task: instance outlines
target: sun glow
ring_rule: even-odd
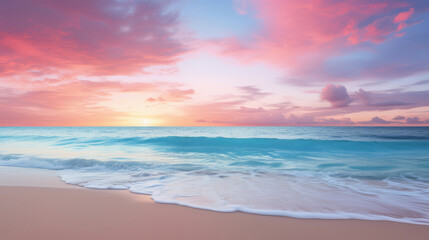
[[[160,121],[158,119],[148,118],[142,118],[140,121],[140,125],[143,126],[158,126],[160,125]]]
[[[144,126],[150,126],[151,124],[151,120],[146,118],[142,118],[144,119],[141,119],[141,124]]]

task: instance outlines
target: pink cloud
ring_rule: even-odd
[[[392,22],[391,17],[385,17],[376,20],[358,32],[357,31],[354,35],[353,33],[349,38],[350,43],[355,44],[356,44],[369,41],[375,43],[380,43],[384,41],[385,41],[389,34],[395,32],[398,27]]]
[[[50,86],[46,85],[42,87],[34,87],[29,91],[14,93],[9,92],[6,96],[2,96],[2,101],[7,101],[9,106],[38,107],[49,109],[56,109],[58,110],[70,108],[77,108],[84,105],[87,106],[92,105],[104,100],[114,92],[146,92],[161,91],[166,84],[167,83],[125,83],[109,81],[99,82],[81,80],[79,81],[67,82]]]
[[[201,114],[204,119],[198,119],[197,122],[210,123],[215,123],[223,125],[232,125],[243,126],[248,125],[253,126],[276,125],[283,125],[287,119],[282,115],[282,113],[276,110],[267,110],[263,108],[252,108],[241,106],[237,108],[224,109],[222,104],[218,106],[214,105],[210,105],[217,108],[215,112],[210,111],[209,115]]]
[[[395,117],[391,120],[387,120],[383,117],[375,116],[366,121],[361,121],[362,114],[358,114],[359,118],[355,119],[357,113],[365,112],[364,116],[384,111],[399,109],[405,110],[428,105],[427,96],[427,91],[415,92],[369,92],[362,89],[349,94],[344,86],[329,84],[322,90],[321,95],[322,100],[328,101],[332,104],[330,108],[322,107],[301,106],[290,102],[275,102],[270,104],[266,104],[254,100],[259,100],[263,98],[264,94],[254,97],[249,97],[253,93],[266,93],[261,89],[254,86],[238,87],[240,91],[234,94],[220,96],[211,101],[185,104],[178,109],[181,113],[172,120],[170,115],[159,115],[160,118],[166,119],[165,125],[177,125],[230,126],[315,126],[319,125],[326,126],[375,125],[401,125],[406,124],[407,112],[403,112],[404,116]],[[408,117],[413,124],[428,124],[429,122],[425,121],[412,119],[409,115]],[[346,114],[354,114],[352,118]]]
[[[0,61],[2,75],[9,75],[26,74],[29,70],[48,73],[69,71],[80,74],[89,75],[119,75],[140,72],[148,66],[174,63],[181,54],[186,51],[186,47],[176,36],[179,22],[176,14],[167,11],[167,1],[127,1],[105,0],[67,1],[45,0],[15,0],[3,3],[0,9],[0,50],[2,54]]]
[[[34,86],[27,90],[22,90],[15,88],[2,88],[0,92],[0,125],[7,126],[47,126],[112,125],[120,125],[125,123],[124,119],[133,116],[133,113],[115,110],[111,108],[100,105],[104,101],[111,99],[112,95],[116,93],[134,93],[159,94],[165,93],[169,101],[178,101],[187,97],[194,90],[185,90],[177,89],[177,84],[161,82],[144,83],[125,83],[109,81],[97,82],[80,80],[76,80],[71,82],[60,81],[61,84]]]
[[[360,0],[335,1],[329,0],[293,0],[289,1],[277,0],[248,0],[250,6],[254,8],[257,18],[262,22],[261,29],[250,38],[243,40],[232,38],[214,41],[218,45],[224,46],[224,54],[231,55],[246,61],[262,60],[287,69],[290,74],[310,74],[317,75],[323,71],[323,62],[331,57],[339,55],[350,49],[355,49],[356,45],[368,43],[379,44],[390,38],[395,38],[398,31],[406,27],[406,22],[412,17],[413,9],[409,7],[410,3],[403,0],[382,1]],[[397,14],[398,10],[409,8],[406,14]],[[402,20],[396,23],[394,19]],[[405,33],[399,33],[402,37]]]
[[[409,10],[402,12],[399,13],[394,19],[394,23],[400,23],[406,21],[412,16],[414,12],[414,8],[410,8]]]
[[[404,21],[406,21],[412,16],[414,12],[414,8],[410,8],[408,11],[402,12],[397,15],[394,19],[394,23],[399,23],[398,28],[397,26],[397,31],[400,31],[406,27],[407,27],[407,23]],[[404,33],[397,33],[397,36],[403,37]]]
[[[185,125],[192,125],[197,124],[201,125],[240,126],[284,126],[307,125],[353,125],[354,123],[350,118],[335,118],[321,117],[310,114],[294,114],[294,110],[301,108],[289,102],[282,102],[264,105],[264,106],[251,107],[248,105],[255,105],[255,100],[260,99],[269,94],[254,86],[245,86],[237,88],[241,91],[234,96],[225,97],[219,100],[196,104],[187,105],[182,107],[183,117],[175,120]]]
[[[357,34],[376,21],[386,16],[391,10],[409,5],[403,1],[372,1],[352,0],[342,1],[320,0],[295,0],[286,2],[281,0],[253,0],[254,5],[259,12],[259,16],[264,22],[267,30],[270,37],[288,44],[290,47],[307,48],[311,48],[316,47],[328,42],[331,42],[337,38],[346,37],[350,35]],[[363,23],[366,20],[367,24]]]
[[[341,85],[328,84],[321,91],[321,100],[330,102],[331,108],[321,107],[302,106],[289,102],[282,102],[267,104],[263,104],[257,100],[262,99],[267,93],[258,87],[252,86],[239,87],[239,91],[233,95],[221,97],[209,102],[185,105],[180,108],[182,112],[182,116],[174,119],[175,123],[179,123],[185,125],[196,125],[243,126],[314,126],[321,125],[327,126],[372,125],[382,125],[391,124],[400,125],[405,124],[406,117],[394,118],[392,121],[376,116],[367,121],[359,121],[343,115],[363,112],[367,112],[365,115],[375,112],[385,111],[397,109],[410,109],[428,105],[427,95],[429,91],[409,92],[380,92],[360,90],[349,94],[346,88]],[[254,93],[265,93],[255,96]],[[418,120],[422,124],[428,122]],[[165,119],[169,116],[161,116]]]
[[[261,107],[257,108],[240,107],[231,109],[223,109],[221,105],[220,108],[216,110],[215,114],[208,114],[204,111],[204,118],[197,119],[196,122],[209,125],[216,124],[220,125],[245,126],[310,126],[325,125],[329,126],[334,125],[354,125],[355,123],[349,118],[339,118],[315,117],[310,114],[296,115],[282,109],[274,108],[276,109],[266,109]]]
[[[123,119],[130,116],[128,113],[114,110],[104,107],[87,107],[80,110],[74,110],[76,111],[68,110],[54,111],[37,108],[33,108],[29,106],[25,108],[13,106],[7,106],[0,104],[2,117],[0,120],[0,126],[104,126],[119,125],[123,123]]]
[[[192,94],[193,95],[195,91],[192,89],[183,90],[179,89],[174,89],[170,90],[158,97],[157,98],[151,97],[146,100],[148,102],[165,102],[163,103],[170,102],[181,102],[192,98]]]

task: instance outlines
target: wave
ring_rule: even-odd
[[[376,136],[380,138],[395,139],[399,141],[362,141],[340,140],[299,139],[260,138],[237,138],[215,137],[193,137],[175,136],[146,138],[142,137],[106,138],[62,138],[51,136],[20,136],[11,138],[25,140],[31,140],[50,141],[59,146],[76,145],[100,146],[113,145],[142,146],[146,145],[179,148],[188,151],[196,151],[200,152],[221,150],[225,149],[236,150],[276,150],[299,151],[357,151],[355,152],[363,151],[372,152],[389,150],[394,151],[404,151],[425,150],[429,148],[429,142],[426,137],[398,136]]]
[[[385,140],[383,139],[396,140],[420,140],[425,141],[429,140],[429,136],[425,135],[419,135],[421,136],[415,135],[392,135],[374,134],[362,134],[361,137],[369,138],[380,139]]]
[[[146,139],[132,138],[126,138],[113,140],[114,143],[133,144],[149,144],[178,147],[191,148],[199,147],[220,148],[241,148],[264,149],[276,149],[295,150],[308,151],[331,150],[329,149],[358,150],[363,148],[367,149],[376,150],[381,147],[386,148],[406,150],[412,148],[421,149],[422,146],[429,146],[429,142],[411,141],[392,142],[362,141],[328,140],[302,139],[288,139],[266,138],[230,138],[218,137],[214,138],[206,137],[163,137]]]
[[[429,178],[419,176],[391,176],[380,180],[354,177],[333,172],[300,171],[272,172],[260,170],[261,163],[250,161],[244,163],[257,167],[252,170],[245,170],[211,169],[204,165],[172,162],[168,163],[149,163],[133,161],[103,161],[79,158],[68,159],[43,158],[16,154],[0,155],[0,165],[4,166],[25,167],[60,170],[59,175],[64,182],[79,185],[87,188],[106,189],[127,189],[132,193],[150,194],[156,202],[165,203],[172,203],[192,207],[224,212],[241,211],[251,213],[304,218],[385,220],[418,224],[429,224],[427,199],[429,195]],[[335,167],[335,164],[324,164],[323,168]]]
[[[252,213],[303,218],[386,220],[429,225],[428,202],[429,190],[429,140],[412,133],[395,136],[380,136],[375,133],[354,133],[359,139],[351,137],[347,140],[315,139],[303,134],[299,139],[247,137],[189,136],[159,136],[155,134],[123,134],[122,130],[116,130],[110,135],[97,134],[102,130],[93,129],[91,135],[82,130],[81,134],[73,134],[69,128],[55,136],[55,131],[30,135],[24,131],[18,136],[0,134],[0,166],[40,168],[56,170],[63,181],[89,188],[106,189],[127,189],[133,193],[150,194],[156,202],[171,203],[217,211],[242,211]],[[329,136],[343,136],[337,133]]]
[[[151,164],[143,162],[129,161],[101,161],[93,159],[77,158],[68,159],[54,158],[43,158],[32,156],[28,156],[17,154],[8,154],[4,155],[0,155],[0,165],[17,167],[40,168],[54,170],[77,169],[75,170],[84,169],[92,169],[115,170],[136,170],[146,168],[152,168]]]
[[[147,170],[131,173],[118,172],[68,171],[60,173],[61,179],[67,183],[74,184],[89,188],[104,189],[126,189],[133,193],[142,194],[149,194],[153,200],[159,203],[167,203],[222,212],[230,212],[239,211],[258,214],[283,216],[301,218],[383,220],[417,224],[429,225],[429,217],[427,210],[428,182],[421,182],[403,178],[394,178],[381,181],[373,181],[344,178],[340,179],[324,174],[315,175],[309,172],[297,174],[291,173],[285,175],[262,172],[223,172],[207,170],[201,170],[186,172],[170,172]]]

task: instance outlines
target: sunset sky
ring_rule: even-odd
[[[48,0],[0,0],[0,126],[222,126],[379,125],[429,125],[429,1],[423,0],[163,0],[76,0],[70,1]]]

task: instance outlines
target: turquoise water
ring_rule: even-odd
[[[243,211],[253,213],[288,216],[301,218],[358,219],[387,220],[429,225],[429,128],[425,127],[21,127],[2,127],[0,131],[0,165],[7,166],[53,169],[58,170],[63,181],[89,188],[108,189],[128,189],[134,193],[151,194],[153,199],[158,202],[178,204],[217,211]]]

